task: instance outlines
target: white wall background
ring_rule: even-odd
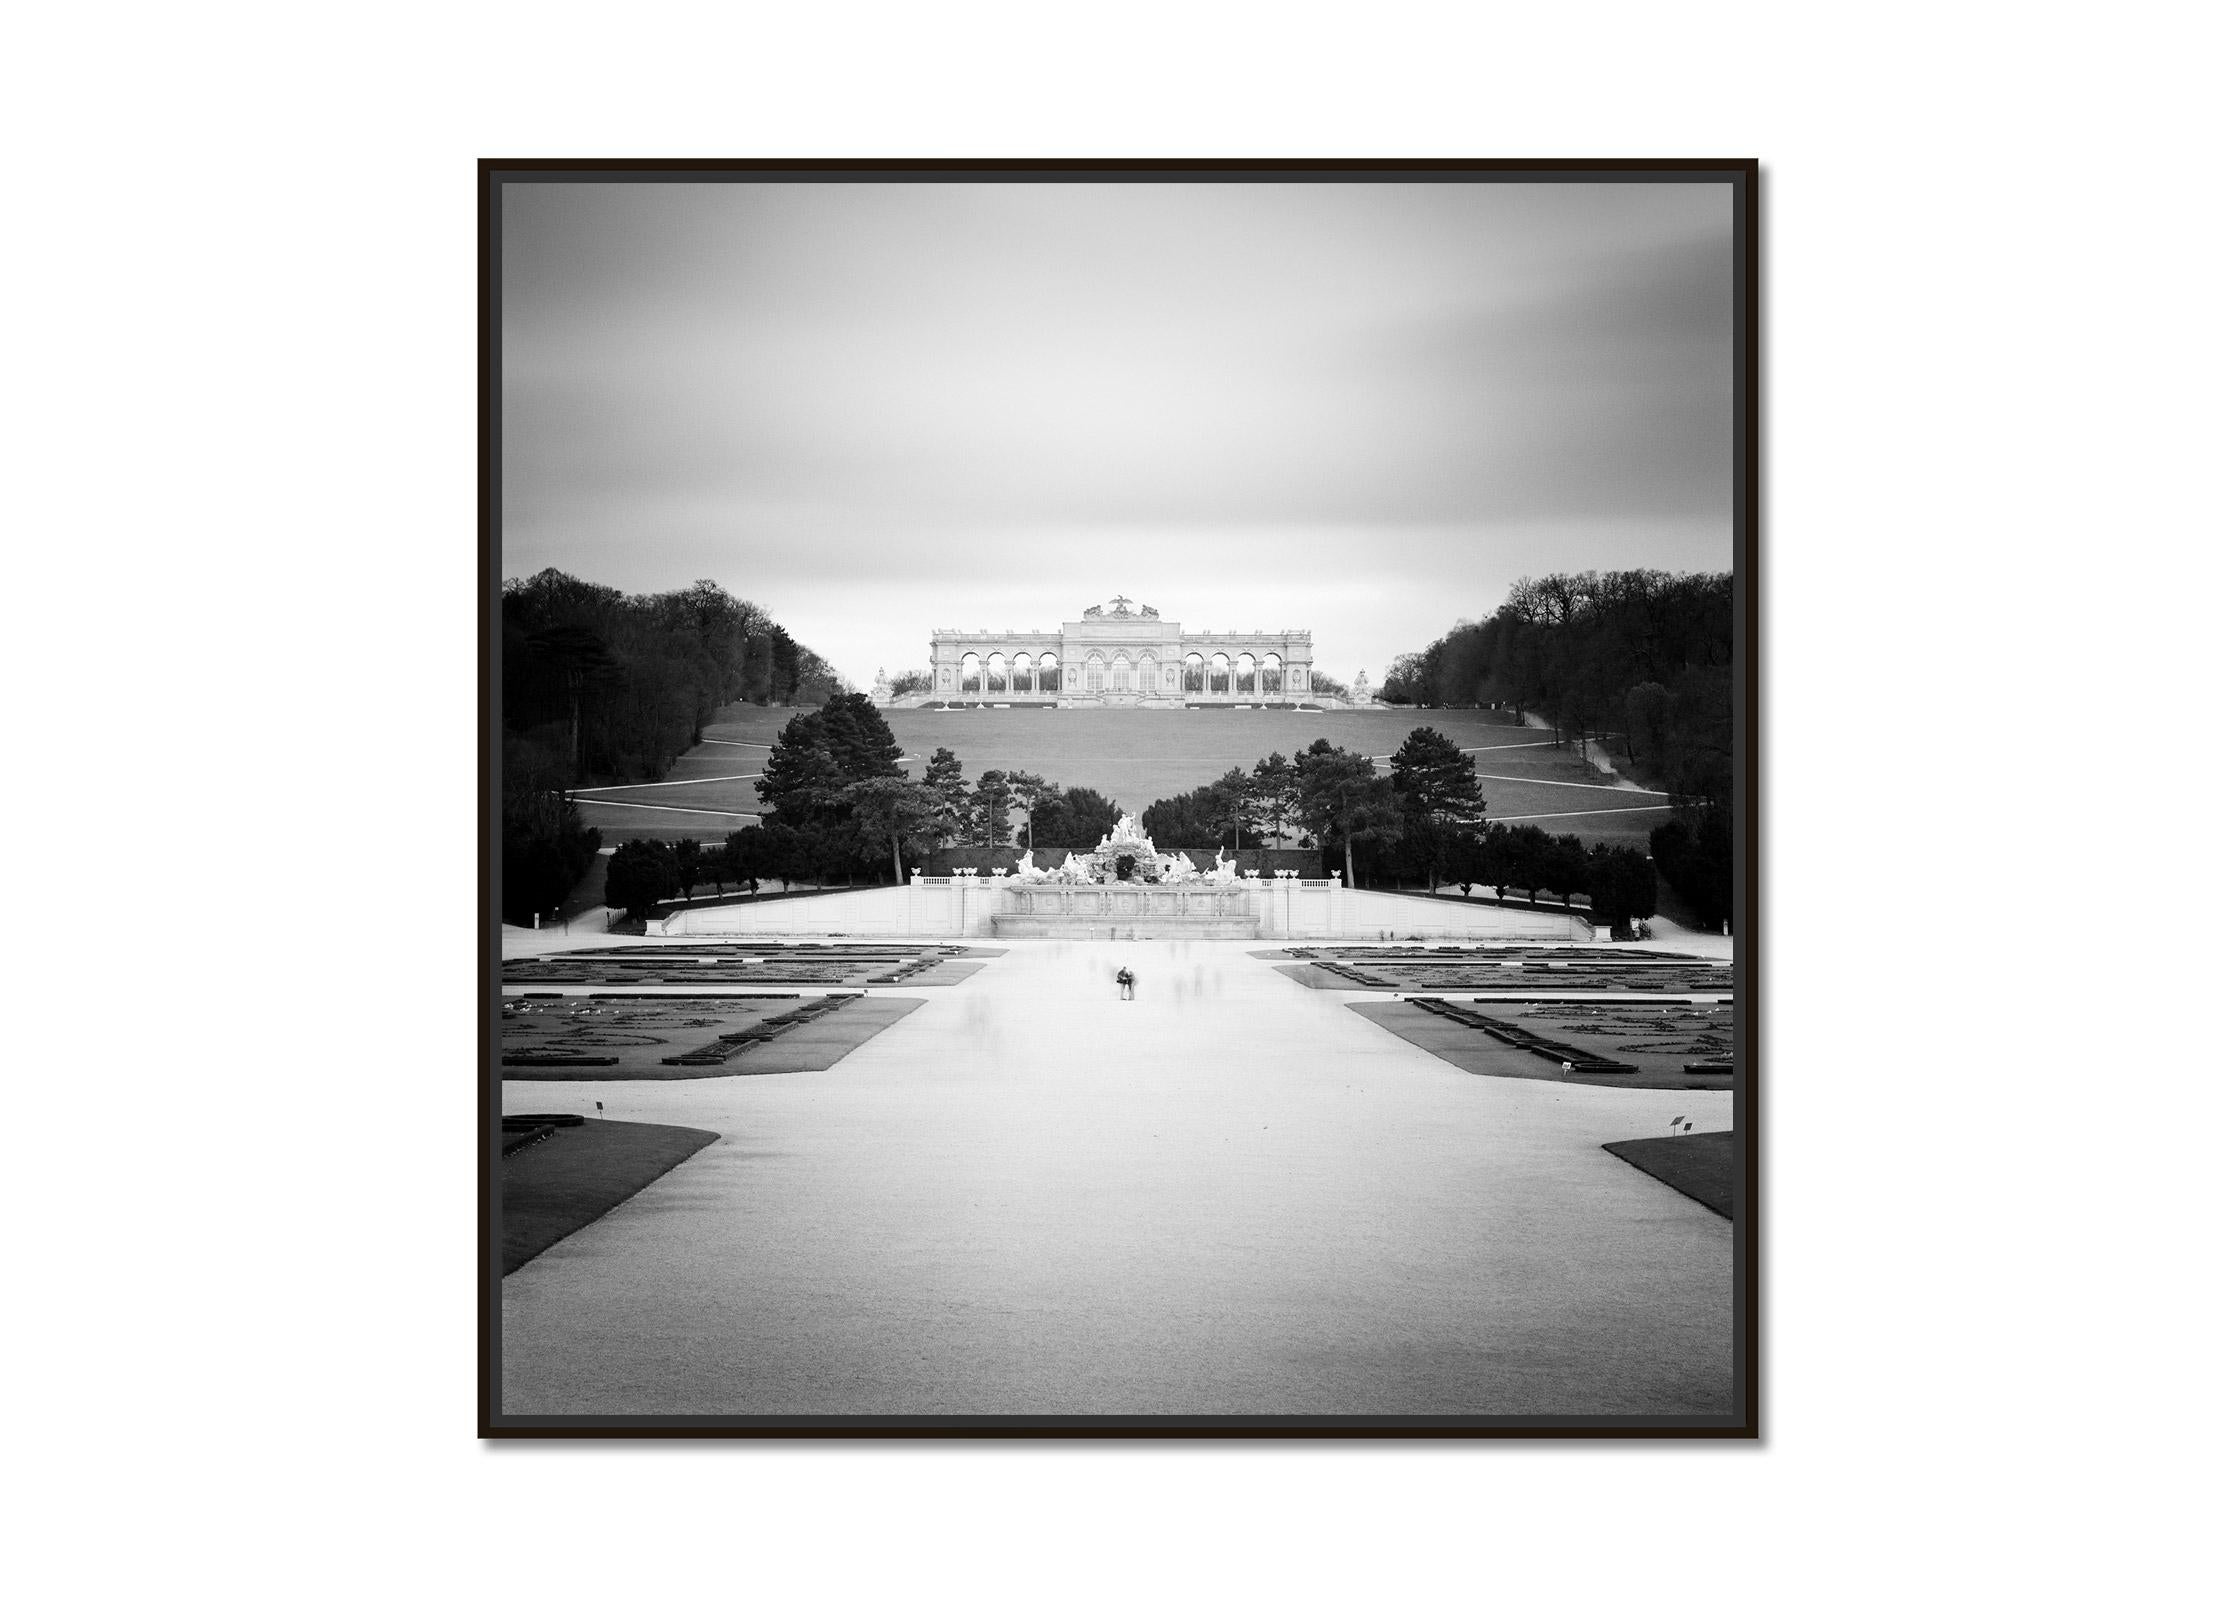
[[[2229,1030],[2185,1011],[2230,986],[2230,758],[2217,696],[2232,575],[2234,378],[2229,9],[1936,5],[997,7],[507,6],[34,8],[11,27],[7,284],[13,894],[11,1338],[18,1567],[32,1592],[620,1592],[1565,1594],[2198,1593],[2220,1567],[2230,1314]],[[1766,160],[1769,1031],[1766,1443],[1760,1446],[488,1447],[472,1440],[471,866],[474,156],[848,154],[1754,154]],[[2168,934],[2061,937],[2082,898],[2123,891],[2169,907]],[[86,894],[130,897],[129,931],[77,932]],[[87,958],[135,942],[166,957],[157,974]],[[303,909],[281,929],[228,911],[278,896]],[[2142,867],[2105,852],[2111,826],[2155,842]]]

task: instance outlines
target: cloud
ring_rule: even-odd
[[[1188,594],[1303,562],[1331,606],[1358,594],[1365,556],[1447,565],[1420,626],[1396,618],[1390,656],[1499,601],[1510,550],[1561,566],[1698,565],[1731,516],[1731,267],[1727,192],[1707,186],[1610,184],[534,184],[509,188],[504,219],[503,537],[509,573],[555,564],[631,588],[712,576],[767,605],[786,595],[803,638],[857,631],[867,604],[882,607],[881,634],[921,638],[935,618],[866,578],[898,578],[926,597],[1044,584],[1039,627],[1151,569]]]

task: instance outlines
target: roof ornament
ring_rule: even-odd
[[[1123,594],[1116,597],[1102,605],[1089,607],[1082,614],[1084,619],[1108,617],[1157,619],[1160,614],[1156,609],[1148,605],[1138,605]]]

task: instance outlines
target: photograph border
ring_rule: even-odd
[[[486,159],[477,165],[477,840],[479,849],[477,955],[477,1436],[484,1439],[943,1438],[1072,1439],[1759,1439],[1761,1424],[1764,1074],[1760,870],[1762,803],[1760,484],[1760,185],[1757,159],[931,159]],[[1721,181],[1734,186],[1733,467],[1737,763],[1734,910],[1736,1047],[1743,1074],[1735,1092],[1734,1410],[1712,1421],[1631,1416],[1510,1419],[1469,1416],[825,1416],[670,1418],[507,1417],[500,1414],[500,994],[499,870],[501,577],[500,202],[506,184],[594,179],[646,182],[783,181],[930,182],[1007,180],[1042,182],[1531,181]]]

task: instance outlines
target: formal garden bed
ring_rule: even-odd
[[[749,1025],[743,1029],[720,1033],[682,1054],[662,1057],[663,1066],[722,1067],[749,1050],[782,1036],[785,1032],[854,1002],[857,997],[851,994],[825,996]]]
[[[1394,943],[1369,945],[1290,946],[1278,951],[1254,952],[1275,959],[1435,963],[1462,961],[1541,965],[1610,967],[1664,965],[1695,966],[1720,965],[1702,957],[1678,953],[1579,943],[1440,945]]]
[[[1551,1062],[1567,1072],[1603,1074],[1628,1074],[1638,1072],[1638,1064],[1621,1061],[1569,1042],[1560,1043],[1495,1016],[1436,997],[1411,997],[1406,1003],[1432,1014],[1471,1028]]]
[[[1476,1075],[1665,1090],[1732,1090],[1733,1077],[1690,1073],[1688,1056],[1640,1046],[1690,1045],[1713,1036],[1708,1030],[1690,1031],[1691,1017],[1674,1016],[1671,1035],[1646,1029],[1637,1037],[1606,1033],[1594,1036],[1591,1044],[1534,1015],[1531,1005],[1485,1013],[1431,997],[1427,1003],[1368,1001],[1349,1004],[1348,1009],[1462,1070]],[[1718,1008],[1685,1008],[1710,1014]]]
[[[501,1020],[501,1072],[506,1079],[542,1081],[663,1080],[826,1070],[864,1041],[922,1004],[921,1000],[844,994],[803,998],[798,993],[746,996],[519,996],[503,1002]]]
[[[744,940],[686,941],[661,939],[639,944],[609,944],[548,953],[521,959],[554,962],[628,960],[664,961],[753,957],[804,958],[843,956],[858,958],[913,959],[938,956],[985,955],[986,951],[957,943],[844,942],[804,940]]]
[[[554,961],[532,958],[505,962],[500,979],[504,985],[555,984],[612,986],[851,985],[902,981],[937,969],[942,958],[910,960],[884,956],[790,955],[761,957],[602,958],[588,957]]]
[[[1351,970],[1368,972],[1399,988],[1433,990],[1500,990],[1609,991],[1648,994],[1724,994],[1732,991],[1732,970],[1724,966],[1625,970],[1597,964],[1455,962],[1451,963],[1383,963]]]
[[[1732,1006],[1613,1004],[1587,1002],[1479,1003],[1471,1011],[1489,1022],[1523,1032],[1558,1049],[1589,1051],[1643,1069],[1676,1069],[1689,1074],[1715,1064],[1731,1075],[1734,1056],[1734,1019]]]
[[[1657,970],[1624,970],[1588,963],[1568,964],[1529,962],[1456,961],[1349,962],[1318,960],[1302,964],[1279,966],[1277,970],[1309,987],[1416,991],[1585,992],[1643,996],[1724,996],[1732,993],[1732,969],[1724,964]]]

